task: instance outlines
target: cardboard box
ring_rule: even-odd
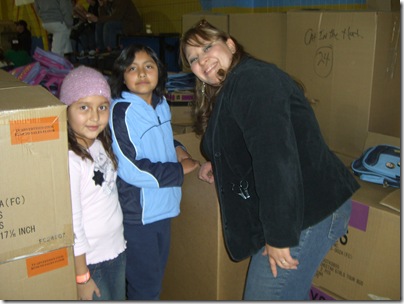
[[[172,220],[171,248],[162,289],[161,300],[189,301],[230,300],[242,300],[242,297],[249,259],[239,262],[233,262],[228,255],[223,241],[219,204],[214,186],[201,181],[197,178],[197,171],[185,176],[184,183],[182,187],[181,214]],[[199,151],[200,140],[196,136],[194,132],[175,136],[187,149],[192,156],[202,162],[204,160]]]
[[[176,91],[170,92],[166,94],[166,98],[169,104],[172,105],[180,105],[178,106],[188,105],[194,101],[194,92],[192,91],[184,90],[182,91]]]
[[[27,86],[29,85],[17,79],[15,76],[4,70],[0,69],[0,90],[3,89],[13,88],[18,87]]]
[[[328,301],[337,301],[344,300],[344,299],[337,295],[329,291],[317,286],[313,284],[311,287],[310,292],[310,300],[313,301],[323,301],[321,300]]]
[[[394,188],[385,188],[380,185],[358,180],[361,187],[353,196],[353,208],[347,234],[340,238],[328,253],[318,269],[313,282],[316,286],[329,290],[347,300],[371,300],[382,299],[401,300],[401,282],[400,271],[401,267],[400,248],[400,204],[401,190]],[[379,134],[369,133],[364,149],[377,144],[384,143],[400,146],[399,138],[386,137]]]
[[[189,133],[193,132],[193,126],[192,124],[184,123],[178,123],[176,124],[171,124],[174,136],[175,135],[187,133]]]
[[[5,83],[10,82],[15,82],[23,84],[21,85],[26,85],[25,83],[21,82],[14,76],[8,72],[2,69],[0,69],[0,83],[1,87],[6,87]]]
[[[400,4],[401,6],[400,0],[367,0],[367,8],[371,10],[393,11],[400,11]]]
[[[190,91],[175,91],[166,94],[167,101],[170,106],[171,114],[171,118],[172,124],[179,125],[177,124],[185,125],[183,124],[190,125],[193,123],[192,108],[192,103],[194,100],[194,92]]]
[[[241,43],[247,52],[259,59],[276,64],[280,69],[285,69],[286,61],[286,13],[268,13],[246,14],[229,14],[229,33],[240,43]]]
[[[17,81],[14,85],[0,88],[0,167],[2,171],[0,179],[0,263],[13,261],[68,246],[73,245],[73,234],[68,165],[68,157],[66,111],[66,106],[45,89],[40,86],[20,86]]]
[[[353,12],[331,11],[289,11],[287,15],[287,42],[286,71],[302,81],[306,87],[308,96],[319,101],[313,107],[325,139],[332,150],[338,153],[355,157],[359,156],[365,143],[368,130],[390,136],[400,137],[401,127],[401,58],[400,13],[360,11]]]
[[[35,255],[25,258],[2,264],[0,262],[0,279],[2,283],[0,285],[0,299],[7,300],[78,300],[76,283],[75,282],[75,275],[73,247],[65,247],[39,255]]]
[[[187,14],[182,15],[182,31],[183,33],[193,26],[199,21],[204,18],[205,19],[210,23],[216,27],[226,32],[229,32],[229,27],[228,14],[214,13],[207,11],[203,11],[199,12],[195,12]]]

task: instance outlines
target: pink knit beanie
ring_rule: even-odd
[[[90,96],[103,96],[109,101],[111,101],[111,93],[109,85],[104,75],[103,75],[98,71],[92,68],[84,66],[79,66],[68,73],[63,81],[60,92],[59,99],[65,104],[69,106],[78,100],[85,97]]]

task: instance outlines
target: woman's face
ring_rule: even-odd
[[[185,49],[185,54],[193,73],[202,81],[210,85],[218,85],[220,81],[216,73],[221,69],[227,71],[231,63],[233,55],[236,49],[234,42],[231,38],[228,38],[226,42],[219,40],[211,42],[202,40],[203,44],[200,46],[195,46],[187,45]]]

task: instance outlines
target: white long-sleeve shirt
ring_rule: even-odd
[[[69,151],[69,163],[72,205],[73,219],[73,226],[75,238],[74,251],[75,256],[86,254],[87,264],[94,264],[115,258],[126,249],[126,243],[123,234],[123,217],[121,208],[119,203],[116,185],[116,180],[117,174],[100,141],[96,140],[88,150],[94,160],[94,163],[87,159],[84,160],[72,151]]]

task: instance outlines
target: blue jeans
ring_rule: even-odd
[[[143,225],[138,225],[124,224],[124,234],[127,241],[127,264],[126,268],[127,290],[127,300],[159,300],[163,278],[168,257],[170,245],[171,222],[170,218],[149,224]]]
[[[244,295],[244,300],[309,300],[309,293],[312,281],[317,269],[321,262],[332,246],[340,237],[346,233],[351,212],[352,204],[351,198],[332,214],[317,224],[302,231],[300,237],[299,246],[290,248],[291,256],[299,261],[298,270],[285,270],[278,267],[278,276],[274,278],[270,268],[268,256],[262,256],[263,248],[251,258]]]
[[[107,21],[109,22],[101,23],[97,22],[95,32],[96,30],[96,35],[95,39],[97,47],[103,52],[106,48],[118,48],[118,43],[117,39],[119,34],[122,34],[123,29],[121,21]]]
[[[123,252],[114,259],[102,262],[96,264],[92,264],[88,265],[90,272],[91,276],[98,287],[100,289],[101,297],[98,297],[94,292],[93,296],[93,300],[101,300],[118,301],[122,301],[126,299],[125,290],[125,276],[126,254],[127,253]]]

